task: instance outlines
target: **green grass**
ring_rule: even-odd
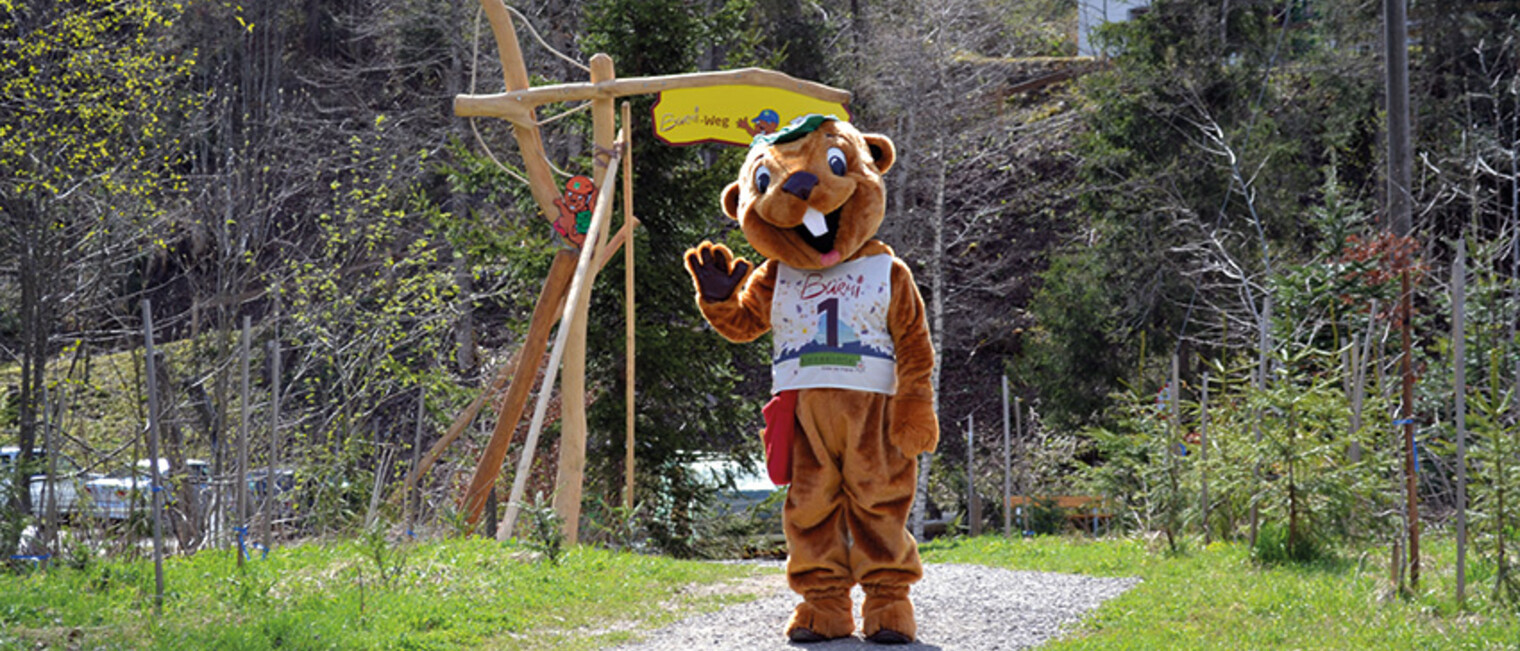
[[[930,542],[922,547],[925,560],[1113,577],[1140,577],[1142,583],[1105,604],[1049,649],[1163,649],[1182,648],[1261,649],[1520,649],[1520,620],[1515,609],[1488,604],[1485,599],[1492,585],[1469,585],[1469,609],[1462,613],[1455,608],[1454,544],[1428,535],[1422,546],[1422,590],[1407,598],[1387,599],[1387,549],[1342,552],[1340,558],[1305,566],[1260,567],[1251,560],[1245,544],[1217,543],[1171,556],[1140,539],[1087,539],[1044,537],[1028,540],[1006,540],[992,537]]]
[[[687,590],[693,584],[712,584],[757,573],[755,568],[682,561],[581,547],[568,551],[558,566],[526,559],[522,548],[477,538],[393,546],[388,567],[401,567],[389,581],[381,579],[377,564],[354,542],[315,543],[274,550],[266,560],[253,559],[240,571],[231,552],[211,551],[166,561],[163,617],[153,617],[154,574],[151,561],[97,563],[83,571],[61,567],[29,574],[0,576],[0,647],[31,648],[39,644],[88,648],[237,649],[300,648],[376,649],[483,648],[534,649],[591,648],[618,643],[686,615],[749,598],[741,589]]]

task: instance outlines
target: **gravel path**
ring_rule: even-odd
[[[1036,646],[1059,635],[1063,627],[1079,620],[1085,613],[1139,583],[1137,578],[1099,578],[1052,573],[1015,571],[971,565],[939,564],[926,566],[924,578],[912,590],[919,628],[918,643],[897,647],[880,647],[859,638],[859,608],[864,596],[858,587],[854,590],[857,636],[813,644],[790,644],[781,633],[784,625],[799,597],[786,588],[784,576],[770,574],[754,584],[760,599],[689,618],[650,634],[641,643],[617,648],[632,650],[681,650],[712,649],[836,651],[841,649],[966,650],[1022,649]]]

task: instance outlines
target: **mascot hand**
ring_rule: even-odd
[[[910,457],[936,450],[939,434],[939,428],[932,402],[927,400],[907,398],[897,398],[892,400],[889,414],[890,422],[889,438],[901,451],[904,455]]]
[[[685,255],[685,262],[688,272],[692,275],[703,301],[715,303],[726,301],[743,282],[752,269],[752,264],[741,258],[735,259],[732,253],[725,245],[704,242],[697,247],[688,250]]]

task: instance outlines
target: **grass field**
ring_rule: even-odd
[[[0,577],[0,647],[219,649],[461,649],[468,648],[557,649],[596,648],[629,639],[637,626],[657,626],[679,617],[751,597],[739,589],[693,589],[754,573],[754,568],[681,561],[580,547],[567,552],[559,565],[530,561],[523,550],[480,538],[386,546],[377,562],[373,547],[354,542],[316,543],[274,550],[264,561],[256,557],[239,570],[231,553],[213,551],[167,561],[163,618],[153,617],[154,572],[151,561],[97,563],[83,570],[61,567],[42,572]]]
[[[1411,597],[1388,600],[1386,550],[1341,552],[1338,558],[1306,566],[1260,567],[1250,559],[1246,545],[1218,543],[1171,557],[1161,551],[1164,546],[1134,538],[1096,540],[1046,537],[1027,540],[1006,540],[992,537],[930,542],[923,547],[926,561],[980,564],[1015,569],[1143,578],[1141,584],[1106,604],[1049,649],[1520,649],[1520,612],[1486,603],[1492,584],[1469,584],[1469,611],[1460,613],[1455,606],[1454,545],[1432,535],[1423,542],[1421,590]]]
[[[239,570],[229,552],[212,551],[167,561],[164,617],[154,618],[152,563],[98,561],[83,569],[65,568],[0,576],[0,647],[144,648],[585,649],[610,646],[687,615],[756,597],[741,579],[766,571],[752,567],[681,561],[580,547],[568,551],[559,565],[532,560],[522,548],[480,539],[459,539],[410,544],[326,541],[279,549]],[[1520,649],[1520,620],[1514,608],[1486,603],[1491,584],[1473,583],[1468,611],[1454,607],[1453,546],[1436,534],[1426,537],[1422,591],[1405,598],[1387,599],[1386,558],[1381,550],[1344,552],[1313,565],[1262,567],[1252,561],[1245,545],[1218,543],[1171,556],[1146,539],[1039,538],[1013,541],[990,537],[932,541],[922,547],[926,562],[968,563],[1014,569],[1142,578],[1140,585],[1102,606],[1049,649]]]

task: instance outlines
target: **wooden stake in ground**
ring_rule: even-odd
[[[577,544],[587,437],[586,379],[587,335],[591,291],[599,269],[592,265],[585,272],[584,282],[579,287],[580,295],[575,297],[576,313],[565,318],[563,327],[571,328],[561,373],[561,417],[562,429],[555,489],[553,498],[556,512],[567,544]],[[609,97],[592,99],[594,183],[599,190],[599,197],[614,194],[609,182],[615,169],[602,153],[612,146],[614,133],[614,100]],[[590,59],[592,84],[614,79],[613,63],[609,55],[598,53]],[[604,247],[609,237],[610,219],[604,219],[596,228],[600,228],[595,241]],[[583,247],[592,248],[589,236]]]
[[[412,467],[414,471],[420,464],[421,446],[421,440],[426,413],[425,406],[425,389],[419,385],[418,393],[417,408],[414,427],[414,438],[412,448]],[[403,520],[409,534],[415,527],[415,520],[420,513],[420,496],[414,488],[403,487],[405,510]]]
[[[277,336],[268,343],[268,363],[270,370],[271,402],[270,425],[270,437],[268,451],[268,469],[263,504],[264,516],[261,523],[261,539],[266,549],[272,546],[273,538],[273,523],[277,506],[279,502],[275,494],[280,490],[277,471],[279,452],[279,427],[281,415],[281,365],[280,348]]]
[[[161,413],[157,389],[157,378],[151,307],[149,299],[143,299],[141,306],[143,316],[145,367],[147,379],[149,408],[148,415],[149,424],[148,431],[149,440],[150,492],[153,538],[153,553],[155,573],[155,615],[162,615],[164,583],[163,568],[162,495],[163,489],[159,464],[159,434]]]
[[[1406,502],[1409,540],[1408,544],[1409,582],[1411,587],[1418,587],[1420,570],[1419,542],[1420,530],[1418,511],[1417,477],[1416,473],[1418,448],[1414,437],[1414,394],[1414,376],[1411,357],[1412,295],[1410,272],[1407,267],[1401,271],[1401,340],[1402,402],[1400,422],[1403,426],[1405,449]]]
[[[1011,444],[1009,391],[1007,375],[1001,375],[1002,400],[1003,412],[1003,425],[1004,477],[1002,501],[1003,505],[1003,534],[1005,538],[1011,536]]]
[[[1272,311],[1272,297],[1269,295],[1264,298],[1259,329],[1259,365],[1256,379],[1258,390],[1264,392],[1268,384],[1270,361],[1270,326]],[[1250,510],[1250,543],[1253,548],[1256,544],[1259,530],[1259,497],[1262,479],[1260,463],[1252,467],[1253,487]],[[1258,409],[1251,420],[1255,443],[1259,446],[1263,436],[1260,425],[1261,414]]]
[[[1032,464],[1030,458],[1029,442],[1022,426],[1022,417],[1021,398],[1016,396],[1014,402],[1015,432],[1020,441],[1023,471],[1022,492],[1026,499],[1026,503],[1021,506],[1022,522],[1022,530],[1027,536],[1031,532],[1030,523],[1030,511],[1033,503],[1032,476]]]
[[[636,421],[635,400],[635,261],[633,228],[637,223],[633,211],[632,148],[631,144],[624,153],[623,168],[623,194],[625,223],[624,228],[628,233],[625,245],[625,356],[626,373],[625,384],[625,472],[624,509],[632,509],[634,501],[635,477],[635,425]],[[631,105],[625,101],[622,105],[622,123],[627,128],[631,123]]]
[[[248,509],[247,480],[249,441],[249,417],[252,410],[250,403],[250,343],[251,317],[246,315],[243,319],[240,347],[240,366],[241,376],[240,399],[240,422],[236,479],[236,526],[239,537],[239,543],[237,551],[237,564],[241,568],[245,563],[244,552],[247,536],[247,513]]]
[[[571,320],[576,313],[587,273],[590,269],[597,237],[611,210],[612,192],[600,192],[590,227],[580,253],[575,275],[571,282],[565,308],[565,315],[556,336],[556,340],[536,406],[507,505],[507,511],[497,532],[498,540],[510,537],[522,502],[523,494],[548,405],[548,399],[566,349],[567,341],[574,329]],[[608,167],[615,167],[619,159],[621,147],[615,147]]]
[[[1387,178],[1387,210],[1389,230],[1396,236],[1404,238],[1411,235],[1411,209],[1412,157],[1410,143],[1410,120],[1408,76],[1407,17],[1406,0],[1385,0],[1384,24],[1385,38],[1388,173]],[[1410,277],[1406,263],[1401,271],[1401,309],[1403,358],[1401,365],[1403,376],[1402,406],[1399,419],[1404,428],[1405,450],[1406,499],[1409,541],[1408,545],[1409,581],[1411,586],[1418,587],[1420,570],[1417,480],[1415,473],[1417,449],[1414,438],[1413,415],[1413,375],[1410,353],[1412,306]]]
[[[1211,542],[1211,532],[1209,526],[1209,507],[1207,461],[1208,449],[1208,427],[1209,423],[1208,408],[1209,375],[1206,370],[1202,377],[1202,386],[1200,400],[1200,440],[1199,444],[1200,452],[1199,462],[1201,491],[1200,500],[1200,509],[1205,545]]]
[[[967,492],[968,518],[971,536],[979,536],[981,532],[981,513],[979,497],[975,485],[974,456],[974,415],[968,415],[967,422]]]
[[[1456,591],[1458,608],[1465,604],[1467,523],[1466,472],[1465,337],[1465,240],[1460,240],[1457,246],[1457,255],[1453,267],[1451,284],[1453,317],[1452,328],[1452,354],[1454,378],[1454,410],[1453,419],[1457,434],[1457,526]]]

